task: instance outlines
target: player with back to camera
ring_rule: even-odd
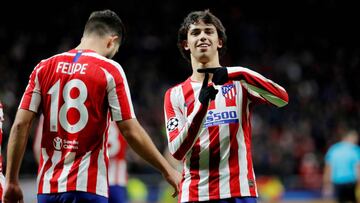
[[[169,164],[157,149],[148,135],[138,122],[135,116],[125,73],[120,65],[111,59],[117,52],[122,41],[124,33],[124,26],[117,14],[109,10],[92,12],[86,24],[80,44],[76,48],[41,61],[32,72],[11,129],[7,153],[6,184],[3,199],[3,203],[23,202],[23,195],[19,183],[19,171],[26,145],[32,121],[37,113],[41,110],[44,116],[43,133],[42,132],[40,159],[37,182],[38,198],[38,203],[59,202],[108,202],[108,180],[107,131],[109,123],[108,114],[110,112],[112,120],[116,122],[118,127],[130,146],[141,156],[161,172],[166,180],[174,187],[176,196],[178,189],[179,175]]]
[[[219,55],[223,54],[226,43],[226,33],[221,21],[208,10],[191,12],[184,20],[178,32],[178,46],[183,56],[192,64],[192,75],[185,81],[167,90],[164,100],[165,117],[169,150],[175,158],[183,161],[183,177],[181,182],[179,196],[180,202],[191,202],[254,203],[258,195],[252,161],[251,148],[251,110],[255,104],[270,104],[280,108],[288,103],[288,95],[284,88],[254,71],[240,66],[222,67],[219,61]]]

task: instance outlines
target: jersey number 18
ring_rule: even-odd
[[[58,132],[58,118],[63,129],[70,133],[76,133],[82,130],[85,126],[88,120],[88,111],[84,103],[86,100],[88,92],[87,93],[87,88],[85,84],[82,80],[77,79],[73,79],[67,82],[63,88],[62,95],[64,102],[59,111],[60,82],[60,78],[49,90],[47,93],[51,95],[50,118],[50,132]],[[67,113],[70,108],[74,108],[80,113],[80,117],[78,121],[74,124],[70,124],[67,118]],[[70,93],[73,88],[77,88],[79,91],[79,95],[75,98],[71,98]]]

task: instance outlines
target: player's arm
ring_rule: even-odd
[[[22,200],[22,193],[19,186],[19,172],[21,164],[26,147],[29,135],[29,131],[33,120],[35,116],[34,112],[22,109],[19,109],[16,115],[15,120],[12,126],[10,133],[7,149],[6,179],[6,187],[4,195],[4,202],[15,200]]]
[[[7,157],[6,176],[5,191],[4,189],[3,201],[4,203],[9,202],[23,202],[23,197],[21,189],[19,183],[19,176],[18,178],[21,163],[29,136],[29,131],[33,120],[41,102],[40,88],[39,79],[39,73],[42,67],[40,62],[34,69],[30,76],[29,81],[23,96],[13,124],[10,133],[7,149]]]
[[[44,117],[42,113],[41,115],[38,122],[33,139],[34,139],[33,144],[33,150],[35,159],[39,165],[40,162],[40,158],[41,144],[42,135],[43,131],[43,127]]]
[[[248,91],[251,95],[258,99],[266,101],[278,107],[282,107],[288,104],[288,99],[289,101],[288,95],[285,89],[279,85],[272,81],[266,78],[260,74],[247,68],[241,67],[221,67],[219,68],[214,68],[198,69],[198,72],[204,72],[213,73],[213,77],[212,81],[217,85],[221,85],[225,83],[229,80],[241,81],[243,85]]]
[[[126,120],[117,122],[119,129],[129,145],[134,151],[150,164],[159,170],[163,175],[166,179],[176,190],[173,196],[176,196],[179,191],[178,185],[181,179],[181,175],[176,171],[175,171],[158,150],[154,144],[149,136],[139,123],[136,118]]]
[[[116,121],[119,129],[130,146],[137,153],[148,162],[156,168],[161,171],[161,172],[168,182],[175,189],[174,196],[178,194],[179,190],[179,183],[181,179],[181,175],[173,169],[157,149],[148,135],[138,122],[135,115],[131,100],[130,91],[125,74],[121,66],[117,64],[115,70],[114,68],[107,70],[103,69],[107,80],[107,87],[108,101],[112,120]]]
[[[176,93],[173,92],[174,89],[170,89],[166,92],[164,100],[164,109],[165,115],[166,129],[168,141],[169,150],[172,155],[178,160],[182,160],[185,156],[191,149],[195,142],[199,136],[199,131],[203,123],[205,116],[207,112],[208,106],[209,101],[215,99],[215,95],[217,94],[217,90],[215,90],[213,86],[208,86],[207,82],[209,77],[207,73],[205,76],[199,98],[200,102],[196,102],[193,110],[191,114],[186,118],[186,112],[179,110],[181,109],[176,97]]]

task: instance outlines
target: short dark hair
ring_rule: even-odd
[[[118,35],[120,39],[120,43],[124,42],[125,36],[125,31],[126,33],[125,27],[122,21],[118,15],[113,11],[112,11],[108,9],[106,10],[96,11],[92,12],[85,26],[84,30],[84,34],[89,34],[94,33],[98,35],[99,36],[103,36],[106,34],[111,34]]]
[[[178,32],[178,38],[177,45],[182,55],[186,60],[190,62],[190,52],[184,49],[183,45],[183,41],[188,39],[187,38],[187,34],[189,30],[191,24],[194,24],[200,22],[198,21],[202,21],[206,24],[210,24],[214,25],[217,31],[220,40],[221,39],[223,43],[223,47],[219,49],[219,55],[220,57],[224,55],[226,51],[226,45],[227,37],[225,31],[225,29],[220,20],[207,9],[203,11],[194,11],[188,14],[188,15],[184,20]]]

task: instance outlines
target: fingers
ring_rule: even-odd
[[[176,189],[172,195],[173,199],[174,198],[178,195],[178,191]]]
[[[202,88],[203,89],[207,87],[208,85],[209,74],[207,73],[205,73],[205,77],[203,81]]]
[[[211,100],[215,100],[216,96],[218,92],[219,91],[212,86],[211,93],[210,94],[210,98]]]
[[[199,72],[200,73],[213,73],[219,68],[201,68],[196,70]]]

